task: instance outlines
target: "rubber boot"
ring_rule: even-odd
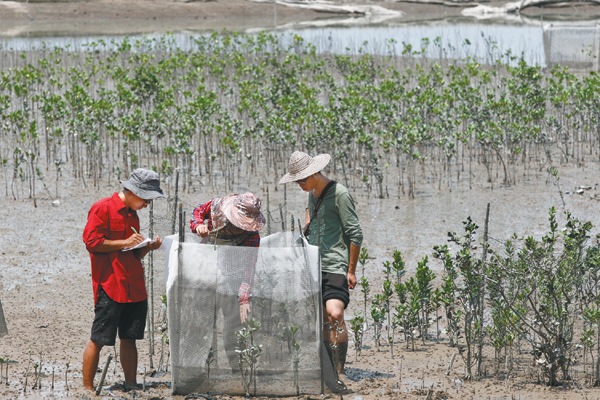
[[[329,356],[331,363],[334,367],[335,369],[335,360],[333,352],[333,349],[330,342],[324,342],[325,347]]]
[[[346,342],[340,342],[337,346],[337,371],[339,376],[344,376],[346,375],[345,371],[346,353],[347,355],[348,343]]]

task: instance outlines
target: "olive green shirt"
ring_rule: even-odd
[[[329,188],[318,211],[318,216],[314,215],[314,209],[318,199],[309,193],[308,209],[311,220],[309,231],[309,243],[320,248],[322,272],[341,274],[346,275],[348,270],[351,243],[358,247],[362,245],[363,236],[356,212],[354,200],[345,186],[338,183],[333,187]]]

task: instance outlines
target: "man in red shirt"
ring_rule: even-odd
[[[83,240],[90,255],[91,260],[95,307],[95,316],[92,328],[91,338],[84,352],[83,361],[83,382],[85,389],[94,390],[93,382],[98,365],[100,352],[103,346],[114,346],[118,330],[120,341],[120,358],[125,377],[125,386],[136,388],[137,353],[136,340],[143,339],[147,309],[147,296],[141,259],[150,251],[159,248],[162,242],[158,235],[155,241],[133,250],[123,250],[142,244],[145,240],[140,231],[139,219],[136,212],[146,207],[155,198],[166,197],[160,188],[159,175],[153,171],[142,169],[135,169],[129,181],[121,181],[124,188],[120,193],[116,193],[95,203],[88,212],[88,219],[83,235]]]

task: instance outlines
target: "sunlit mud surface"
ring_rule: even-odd
[[[121,188],[115,178],[98,188],[82,188],[65,177],[61,183],[59,205],[54,207],[48,193],[38,193],[38,207],[34,208],[31,200],[13,200],[11,196],[0,197],[0,266],[1,298],[10,334],[0,340],[0,356],[11,359],[8,371],[8,384],[0,383],[0,395],[7,397],[51,398],[80,398],[86,395],[81,389],[81,356],[88,339],[93,315],[93,302],[89,258],[81,238],[88,210],[93,202]],[[455,182],[453,190],[439,189],[436,182],[417,181],[415,199],[399,196],[395,185],[389,184],[389,198],[379,199],[362,187],[351,187],[364,233],[364,245],[371,255],[364,272],[371,282],[372,291],[378,291],[383,277],[382,261],[390,260],[394,249],[404,254],[409,275],[415,271],[416,263],[426,256],[430,257],[430,267],[440,278],[441,266],[431,256],[433,245],[446,244],[448,231],[461,232],[463,220],[470,216],[480,228],[476,242],[480,245],[487,203],[490,203],[489,233],[491,247],[500,250],[503,242],[514,233],[520,238],[531,235],[538,238],[548,232],[548,208],[556,206],[560,228],[565,219],[562,211],[568,211],[581,220],[589,220],[594,224],[593,235],[599,233],[600,218],[597,186],[600,182],[597,166],[591,163],[584,169],[571,166],[558,167],[565,204],[563,208],[558,188],[545,172],[530,173],[514,186],[506,187],[484,183]],[[440,343],[428,341],[414,352],[405,349],[405,342],[398,337],[393,360],[387,346],[377,350],[371,338],[366,338],[365,348],[358,360],[353,349],[349,355],[350,386],[357,398],[372,399],[378,397],[421,398],[412,391],[431,387],[457,398],[476,392],[491,398],[506,398],[507,393],[526,398],[533,392],[543,393],[545,398],[580,398],[581,391],[557,388],[561,397],[532,382],[522,382],[517,386],[492,378],[476,384],[460,382],[464,367],[457,357],[452,373],[447,378],[444,374],[453,352],[442,334]],[[294,185],[288,185],[285,204],[283,188],[257,179],[244,178],[233,188],[239,192],[252,190],[263,199],[263,211],[267,208],[267,185],[269,189],[269,207],[273,215],[279,217],[279,205],[288,212],[286,220],[303,216],[307,195]],[[180,194],[188,217],[199,202],[227,194],[205,182],[205,186],[195,185],[190,193]],[[156,321],[160,318],[160,295],[164,294],[163,265],[161,255],[158,251],[155,255],[154,292]],[[170,397],[168,375],[146,378],[150,386],[142,396]],[[162,236],[172,229],[166,213],[166,201],[156,203],[156,229]],[[30,365],[27,391],[23,392],[30,351],[32,365],[42,360],[41,389],[32,389],[34,374]],[[151,371],[147,339],[139,342],[140,359],[138,383],[142,383],[142,373]],[[110,386],[123,380],[120,368],[112,363],[104,385]],[[346,316],[351,318],[355,310],[362,309],[361,293],[355,290]],[[148,210],[140,211],[143,234],[148,233]],[[157,368],[160,352],[160,333],[157,333],[153,368]],[[581,186],[592,186],[582,194],[575,194],[575,189]],[[101,366],[109,352],[114,353],[114,349],[105,349],[102,354]],[[131,396],[114,389],[109,396]],[[56,385],[51,389],[53,368]],[[272,230],[280,222],[272,221]]]

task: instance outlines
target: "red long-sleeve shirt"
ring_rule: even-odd
[[[142,262],[135,255],[134,251],[126,251],[98,252],[94,250],[106,240],[122,240],[134,234],[132,228],[139,232],[140,228],[137,213],[125,206],[118,194],[114,193],[111,197],[101,199],[92,206],[88,214],[88,220],[83,233],[83,240],[90,255],[91,261],[92,276],[95,304],[98,296],[98,285],[101,285],[109,297],[113,300],[120,303],[139,302],[147,299]]]

